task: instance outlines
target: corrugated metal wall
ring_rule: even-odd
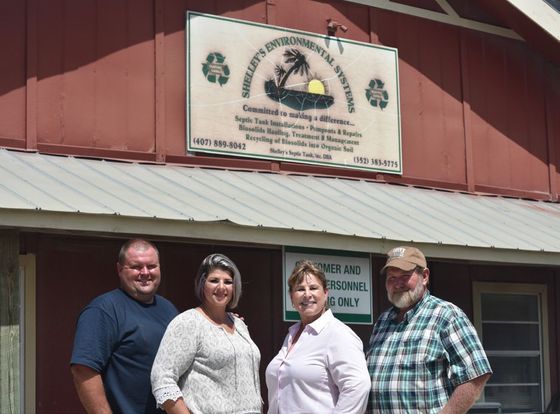
[[[213,0],[30,0],[0,2],[0,146],[48,152],[253,169],[338,175],[464,190],[558,200],[560,176],[560,70],[522,42],[339,0]],[[274,162],[186,156],[185,151],[185,10],[192,10],[326,34],[326,18],[336,19],[350,29],[341,36],[358,41],[377,43],[399,48],[404,172],[402,177]],[[114,257],[120,241],[81,240],[63,236],[30,235],[26,240],[29,251],[38,255],[37,307],[38,311],[37,410],[43,413],[76,412],[80,410],[67,368],[76,314],[88,299],[115,286]],[[162,242],[168,284],[160,291],[183,308],[193,304],[190,276],[201,257],[216,247],[233,256],[247,276],[247,297],[263,299],[239,312],[245,313],[263,353],[263,367],[270,360],[286,330],[279,314],[281,250],[217,246]],[[550,309],[557,309],[560,288],[548,269],[503,267],[499,269],[434,262],[434,291],[470,310],[470,290],[473,280],[525,282],[529,278],[549,286]],[[375,278],[375,315],[385,306],[383,288]],[[558,389],[558,353],[551,351],[552,389]],[[550,314],[550,330],[560,330],[559,319]],[[374,258],[374,275],[382,265],[382,258]],[[72,287],[72,295],[61,301],[60,293]],[[356,328],[365,340],[371,327]]]
[[[241,167],[250,169],[295,171],[376,179],[470,191],[478,191],[542,199],[557,199],[560,155],[560,125],[556,114],[560,112],[560,78],[558,69],[522,42],[349,2],[300,0],[234,1],[93,0],[87,1],[29,0],[25,2],[3,2],[0,10],[2,47],[0,53],[3,76],[0,80],[0,145],[34,150],[106,157]],[[193,10],[326,34],[326,18],[334,18],[350,28],[342,36],[358,41],[378,43],[399,48],[404,173],[402,177],[322,167],[313,167],[274,162],[185,156],[185,56],[184,23],[186,10]]]

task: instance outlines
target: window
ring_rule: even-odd
[[[497,402],[501,403],[503,413],[522,413],[544,411],[545,402],[550,398],[548,386],[549,382],[548,362],[546,285],[482,283],[474,283],[474,302],[475,324],[491,364],[494,373],[486,385],[481,400],[485,402]]]

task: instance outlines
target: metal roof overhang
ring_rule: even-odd
[[[429,257],[487,262],[550,265],[560,265],[560,204],[457,193],[349,179],[210,169],[172,165],[152,165],[39,154],[0,149],[0,227],[34,231],[119,234],[124,235],[138,234],[150,237],[170,237],[279,246],[285,245],[377,253],[382,254],[397,244],[412,243],[422,248]]]
[[[560,65],[560,14],[549,4],[543,0],[484,0],[472,1],[475,7],[480,7],[492,15],[509,28],[489,24],[461,17],[454,9],[447,0],[434,0],[442,12],[432,11],[426,8],[412,5],[413,4],[422,4],[422,2],[403,2],[396,0],[346,0],[346,1],[413,16],[505,37],[525,41],[553,62]]]

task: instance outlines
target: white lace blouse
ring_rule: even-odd
[[[245,414],[262,413],[262,400],[260,395],[259,374],[260,352],[250,337],[246,325],[239,319],[230,314],[235,323],[235,332],[231,334],[212,323],[196,309],[190,309],[177,316],[169,325],[160,344],[151,372],[152,391],[159,408],[168,400],[175,400],[182,397],[192,414]]]

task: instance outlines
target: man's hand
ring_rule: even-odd
[[[112,414],[105,392],[101,376],[98,372],[84,365],[75,364],[71,366],[71,371],[74,379],[74,383],[80,400],[85,410],[89,414]]]

